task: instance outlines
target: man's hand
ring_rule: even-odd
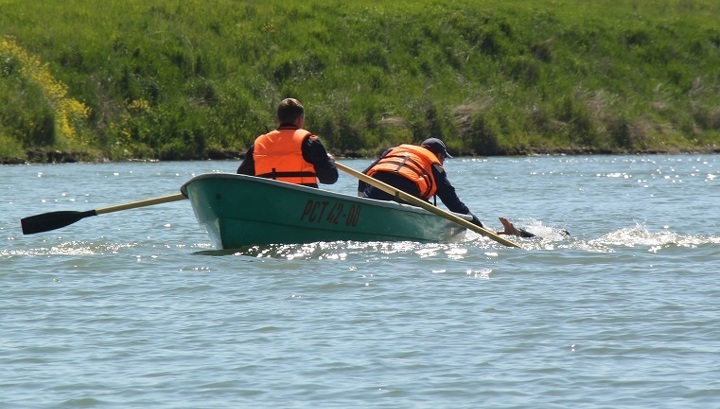
[[[518,236],[520,235],[520,231],[510,222],[505,218],[501,217],[499,218],[505,230],[498,232],[496,234],[503,235],[501,234]]]

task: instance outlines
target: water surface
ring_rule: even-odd
[[[449,160],[446,167],[463,201],[487,224],[499,230],[498,216],[505,216],[543,237],[520,241],[524,250],[510,249],[472,234],[460,243],[373,243],[341,242],[259,247],[219,257],[197,223],[187,200],[91,217],[52,232],[23,236],[18,221],[23,217],[57,210],[87,210],[176,193],[185,180],[205,172],[236,170],[237,162],[177,162],[1,166],[0,201],[0,408],[236,408],[240,407],[517,408],[709,408],[720,403],[720,293],[715,276],[720,270],[720,231],[716,207],[720,200],[720,155],[662,155],[654,156],[556,156]],[[355,195],[356,181],[343,173],[339,182],[326,188]],[[368,160],[344,160],[350,166],[361,170]]]

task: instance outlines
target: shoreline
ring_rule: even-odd
[[[40,149],[31,152],[27,155],[32,159],[10,158],[0,159],[0,165],[58,164],[73,163],[110,163],[133,162],[171,162],[182,161],[233,160],[239,161],[243,159],[245,153],[229,152],[217,152],[202,158],[176,159],[142,158],[132,158],[116,160],[111,160],[105,157],[96,157],[86,152],[70,152]],[[618,150],[584,147],[577,147],[550,149],[508,149],[514,153],[490,155],[459,155],[455,157],[502,157],[561,156],[565,155],[574,156],[609,155],[670,155],[693,154],[720,154],[720,146],[707,146],[700,148],[696,147],[684,149],[678,148],[650,148],[638,150]],[[361,155],[355,152],[346,152],[342,154],[333,155],[338,158],[351,159],[372,158],[372,156]]]

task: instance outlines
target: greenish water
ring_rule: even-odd
[[[186,162],[2,166],[0,234],[0,408],[228,408],[249,407],[516,408],[539,407],[570,408],[709,408],[720,402],[720,291],[715,277],[720,270],[720,229],[715,208],[720,201],[720,155],[572,156],[449,160],[447,168],[462,198],[481,220],[499,229],[498,216],[505,216],[544,238],[523,240],[524,250],[510,249],[472,235],[462,242],[449,244],[335,242],[253,248],[243,253],[215,256],[187,200],[93,217],[52,232],[22,236],[20,218],[57,210],[88,210],[177,192],[179,186],[194,175],[211,171],[234,171],[235,162]],[[354,194],[356,181],[345,175],[329,189]],[[368,161],[347,159],[348,166],[361,169]],[[569,239],[558,233],[563,227],[572,233]]]

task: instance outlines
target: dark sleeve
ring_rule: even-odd
[[[457,195],[454,187],[447,177],[447,174],[441,166],[433,166],[433,172],[437,187],[436,194],[450,211],[462,214],[468,214],[471,212],[468,208],[460,199]]]
[[[472,214],[467,206],[458,197],[454,187],[450,182],[444,169],[440,166],[433,166],[433,172],[437,186],[436,194],[447,208],[452,212],[468,215],[472,217],[472,223],[484,228],[484,226],[476,216]]]
[[[536,237],[536,235],[525,230],[521,228],[516,229],[520,232],[520,233],[519,237],[525,238],[529,238]]]
[[[255,168],[253,152],[254,152],[254,145],[251,145],[248,150],[243,160],[237,169],[237,173],[246,175],[255,176]]]
[[[308,162],[314,165],[319,182],[325,184],[332,184],[336,182],[338,178],[338,171],[333,160],[329,158],[326,150],[319,138],[315,138],[307,137],[302,146],[302,150],[303,158]]]

